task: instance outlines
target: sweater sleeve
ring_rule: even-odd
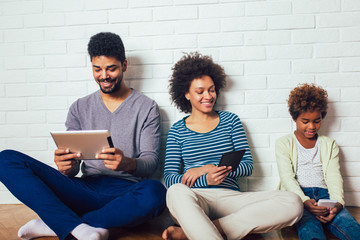
[[[141,177],[149,177],[155,172],[158,165],[159,160],[160,138],[160,114],[159,109],[156,103],[154,102],[144,123],[142,127],[140,141],[140,155],[136,159],[137,167],[135,173],[134,171],[134,176]]]
[[[310,198],[305,195],[302,190],[295,177],[296,173],[295,172],[295,166],[293,165],[294,161],[292,161],[292,152],[288,138],[284,138],[284,137],[277,140],[275,146],[276,159],[280,178],[281,189],[295,193],[300,196],[303,202],[310,199]]]

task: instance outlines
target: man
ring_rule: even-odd
[[[82,154],[75,153],[68,149],[56,149],[54,158],[58,171],[24,154],[10,150],[6,150],[0,153],[0,179],[17,198],[32,209],[40,216],[41,220],[32,220],[20,228],[18,235],[23,239],[30,239],[41,236],[58,236],[60,240],[65,239],[72,236],[80,240],[103,240],[108,238],[108,228],[119,226],[132,226],[137,225],[159,214],[165,206],[165,199],[166,189],[160,182],[153,180],[141,180],[153,174],[157,166],[160,141],[160,124],[159,111],[155,102],[137,91],[126,86],[123,76],[127,68],[127,63],[124,46],[119,36],[113,33],[99,33],[90,38],[88,50],[92,63],[93,75],[101,90],[79,99],[71,105],[65,125],[68,130],[87,130],[106,129],[110,131],[115,148],[107,148],[97,155],[97,160],[84,160],[81,165],[82,177],[75,177],[80,169],[80,161],[74,159]]]

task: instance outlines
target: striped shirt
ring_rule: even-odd
[[[232,113],[224,111],[217,111],[220,121],[216,128],[209,132],[205,133],[194,132],[186,127],[185,122],[186,117],[174,124],[171,128],[168,135],[167,141],[165,162],[164,175],[165,186],[169,187],[176,183],[180,183],[183,175],[188,169],[199,167],[209,164],[218,165],[223,153],[243,149],[247,149],[240,164],[236,171],[229,173],[223,182],[216,186],[208,186],[206,179],[206,174],[198,178],[193,186],[195,188],[219,187],[240,190],[238,185],[237,178],[244,176],[250,176],[253,168],[253,162],[252,157],[245,132],[238,116]]]

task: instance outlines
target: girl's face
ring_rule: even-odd
[[[321,113],[318,111],[314,111],[312,112],[305,112],[300,114],[296,120],[296,130],[295,132],[297,137],[304,139],[314,140],[317,136],[317,132],[318,132],[321,126],[322,116],[321,118]]]
[[[205,75],[200,78],[195,78],[191,83],[189,90],[185,95],[185,96],[190,102],[192,106],[192,114],[196,111],[204,113],[208,113],[212,111],[217,97],[214,83],[211,77]]]

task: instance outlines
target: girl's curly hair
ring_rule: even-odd
[[[328,95],[326,90],[321,87],[314,84],[301,84],[290,92],[288,103],[289,112],[293,120],[295,121],[301,113],[307,112],[320,111],[322,118],[325,118],[327,111],[327,107]]]
[[[219,90],[225,87],[226,83],[226,76],[223,68],[219,65],[215,63],[210,56],[204,56],[197,52],[193,52],[184,55],[172,68],[173,72],[171,77],[169,86],[170,90],[169,90],[171,97],[172,101],[181,112],[187,113],[191,112],[192,108],[191,104],[185,97],[185,93],[188,92],[192,81],[197,78],[200,78],[205,75],[209,76],[213,80],[215,87],[216,94],[219,95]]]

